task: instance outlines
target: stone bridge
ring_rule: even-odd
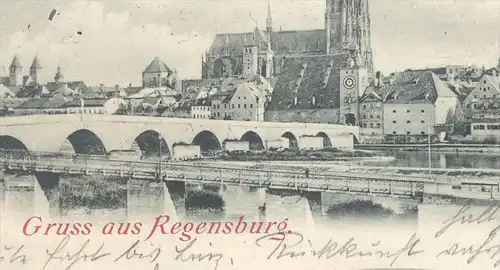
[[[114,150],[131,150],[135,144],[140,148],[143,154],[158,153],[158,149],[170,156],[175,144],[186,144],[199,145],[201,151],[222,149],[224,142],[228,140],[238,140],[250,142],[254,149],[264,149],[270,142],[288,139],[290,147],[301,147],[301,138],[308,137],[322,137],[324,146],[343,148],[352,148],[359,135],[359,128],[350,126],[322,124],[295,123],[256,122],[168,118],[132,116],[104,115],[34,115],[2,118],[0,122],[0,148],[9,149],[25,149],[31,151],[42,151],[59,152],[68,141],[76,154],[106,154]]]

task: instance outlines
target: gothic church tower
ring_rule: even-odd
[[[359,64],[365,65],[370,75],[373,74],[373,67],[371,41],[371,26],[368,0],[326,0],[325,24],[326,44],[326,53],[331,55],[342,54],[347,43],[353,43],[357,45],[359,50]]]

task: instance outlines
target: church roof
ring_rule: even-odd
[[[160,73],[167,72],[172,73],[172,71],[163,61],[158,58],[160,57],[155,57],[155,58],[146,68],[143,72],[146,73]]]
[[[271,44],[272,48],[276,54],[310,53],[326,52],[326,47],[325,30],[321,29],[316,30],[303,30],[285,31],[271,32]],[[256,44],[259,48],[266,48],[267,42],[265,39],[267,32],[258,30],[258,31],[243,33],[217,34],[212,43],[209,53],[212,55],[223,55],[228,53],[235,55],[243,53],[243,48],[251,42],[255,36]]]
[[[32,63],[30,68],[33,69],[41,69],[42,67],[39,62],[39,60],[37,56],[36,55]]]
[[[340,84],[340,70],[346,57],[342,55],[330,56],[322,55],[324,56],[309,56],[289,58],[284,58],[283,69],[276,82],[272,96],[271,102],[268,107],[269,110],[306,109],[314,109],[339,108],[340,104],[339,100],[340,94],[339,88]],[[315,97],[315,103],[312,102],[312,97]],[[297,97],[297,104],[293,103]]]
[[[17,55],[15,56],[14,57],[14,58],[10,66],[10,68],[21,68],[22,66],[19,60]]]

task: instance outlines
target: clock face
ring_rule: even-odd
[[[348,76],[344,78],[343,84],[346,89],[353,89],[355,86],[356,85],[355,78],[351,76]]]

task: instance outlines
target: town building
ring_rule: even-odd
[[[499,77],[486,74],[481,77],[479,81],[473,89],[462,102],[466,118],[471,118],[473,113],[478,109],[478,106],[488,100],[493,99],[500,97],[500,77]]]
[[[276,31],[273,27],[271,8],[270,3],[267,12],[266,28],[262,30],[256,27],[253,31],[244,33],[220,33],[216,35],[209,49],[202,58],[202,79],[219,78],[235,75],[258,74],[267,78],[279,75],[282,69],[287,66],[286,59],[290,57],[302,57],[316,55],[336,55],[344,53],[344,45],[349,42],[356,44],[359,49],[358,59],[367,69],[369,74],[373,74],[373,67],[371,43],[370,16],[368,0],[325,0],[326,5],[325,12],[325,29],[305,30]]]
[[[264,108],[266,97],[265,89],[259,87],[252,83],[247,82],[243,82],[238,85],[236,89],[220,92],[212,95],[212,118],[217,119],[231,120],[248,121],[264,121]]]
[[[193,118],[210,119],[212,115],[211,106],[211,100],[207,95],[206,97],[199,99],[197,99],[195,103],[191,106],[191,117]]]
[[[385,141],[387,142],[406,143],[427,141],[430,134],[434,140],[444,141],[446,133],[441,128],[445,125],[448,118],[460,104],[457,95],[436,75],[430,71],[426,70],[415,70],[411,71],[407,71],[397,74],[395,82],[386,89],[387,93],[384,102],[383,114]]]
[[[84,99],[76,98],[69,101],[63,106],[66,108],[66,113],[71,114],[116,114],[119,110],[127,107],[127,104],[125,100],[121,98],[104,98]]]
[[[360,97],[360,143],[364,144],[383,143],[384,141],[384,124],[383,120],[384,112],[384,101],[387,94],[388,87],[383,87],[379,85],[367,87],[365,93]]]

